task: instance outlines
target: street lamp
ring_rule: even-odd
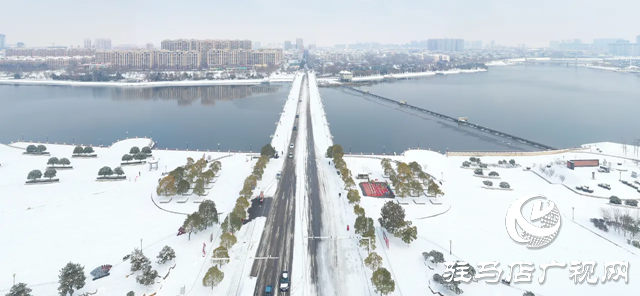
[[[49,135],[47,135],[47,141],[45,142],[49,143]]]
[[[575,212],[575,208],[573,206],[572,208],[572,219],[573,221],[575,217],[574,212]]]
[[[351,146],[350,144],[349,149],[350,155],[351,153]]]
[[[218,153],[220,150],[220,143],[218,143]]]
[[[128,131],[126,131],[126,137],[128,140]]]
[[[186,147],[188,151],[188,142],[186,142]]]
[[[72,144],[75,144],[75,137],[73,137],[72,140]]]
[[[450,240],[450,255],[452,255],[452,240]]]
[[[99,140],[100,146],[102,146],[101,139],[100,137]]]
[[[16,275],[14,272],[13,277],[13,286],[15,286],[15,279]]]
[[[385,146],[383,146],[383,154],[385,154]]]
[[[252,152],[252,145],[250,143],[250,152]]]
[[[142,243],[143,239],[141,237],[140,242],[140,249],[142,252]]]

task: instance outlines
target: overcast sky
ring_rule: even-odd
[[[320,1],[260,0],[203,0],[112,0],[106,1],[50,0],[16,1],[6,0],[0,6],[0,34],[5,34],[9,45],[21,41],[29,46],[64,45],[82,45],[84,38],[112,38],[112,44],[144,44],[150,42],[159,45],[160,40],[177,38],[246,39],[260,42],[264,45],[302,37],[306,44],[315,43],[319,46],[329,46],[336,44],[377,41],[383,43],[407,43],[412,40],[425,40],[431,38],[462,38],[468,40],[482,39],[486,44],[492,40],[505,45],[547,46],[550,40],[579,38],[588,43],[595,38],[624,38],[635,42],[635,36],[640,34],[640,1],[618,0],[544,0],[530,1],[508,0],[324,0]]]

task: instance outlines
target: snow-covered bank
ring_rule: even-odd
[[[446,261],[460,260],[470,263],[477,270],[476,263],[486,261],[498,261],[504,277],[509,277],[509,264],[521,261],[534,263],[536,267],[530,283],[513,283],[509,286],[485,284],[485,280],[459,285],[466,295],[521,295],[528,290],[538,295],[579,295],[592,296],[607,294],[633,295],[633,284],[627,285],[624,281],[601,283],[595,285],[575,284],[568,275],[571,262],[592,260],[597,263],[592,277],[602,280],[605,262],[626,261],[632,266],[640,263],[640,250],[628,244],[624,233],[615,231],[604,232],[594,227],[589,218],[601,217],[600,208],[613,208],[604,200],[578,195],[565,187],[588,185],[595,190],[594,195],[605,196],[616,195],[623,199],[637,199],[638,193],[632,188],[617,181],[620,176],[617,171],[612,173],[597,173],[597,167],[568,169],[564,162],[571,159],[598,159],[612,163],[612,169],[622,169],[622,179],[630,179],[631,171],[638,169],[633,161],[596,153],[568,151],[562,154],[534,156],[482,156],[482,162],[490,165],[504,159],[513,159],[523,167],[511,168],[490,166],[488,170],[500,173],[501,180],[509,183],[514,191],[485,190],[482,186],[482,179],[473,177],[473,170],[460,168],[462,162],[468,160],[469,156],[448,156],[425,150],[410,150],[399,156],[389,156],[393,159],[405,162],[415,161],[424,167],[426,172],[443,181],[441,187],[445,194],[436,199],[444,204],[417,204],[409,197],[403,206],[407,218],[418,228],[418,239],[408,244],[388,233],[389,247],[383,241],[381,228],[377,233],[378,242],[376,252],[384,258],[384,265],[390,270],[396,283],[396,292],[389,295],[424,295],[431,288],[446,295],[455,295],[432,281],[434,273],[443,274],[443,265],[425,262],[421,253],[435,250],[443,253]],[[505,216],[510,205],[518,197],[541,194],[554,201],[562,216],[561,229],[554,242],[545,248],[534,251],[516,243],[509,237],[505,228]],[[362,171],[372,173],[371,178],[384,180],[380,158],[353,157],[345,156],[345,161],[354,174]],[[363,197],[360,204],[374,220],[377,226],[380,209],[387,200]],[[553,261],[567,264],[567,268],[548,272],[545,283],[539,284],[537,280],[542,275],[537,266]],[[594,152],[598,147],[605,153],[624,155],[623,145],[611,143],[590,144]],[[447,203],[452,207],[443,214],[419,220],[422,213],[445,207]],[[555,171],[552,177],[545,176],[538,167],[548,165]],[[612,186],[609,190],[598,187],[597,183],[607,183]],[[627,147],[626,157],[631,157],[632,147]],[[637,209],[630,209],[632,217],[636,217]],[[522,170],[530,166],[534,172]],[[592,172],[596,173],[596,178],[591,180]]]
[[[185,164],[187,156],[196,159],[203,157],[203,152],[153,150],[153,156],[159,160],[158,170],[149,170],[149,165],[123,166],[127,180],[115,182],[96,182],[97,173],[102,166],[114,168],[120,165],[122,155],[128,153],[132,146],[144,147],[150,143],[150,139],[131,139],[118,142],[107,148],[94,147],[97,158],[85,159],[71,158],[74,145],[45,144],[52,157],[71,159],[72,170],[58,170],[59,183],[30,186],[23,185],[30,170],[46,168],[48,157],[22,155],[23,150],[0,144],[0,185],[3,189],[0,199],[0,225],[15,225],[4,229],[4,236],[11,239],[0,247],[0,274],[17,274],[16,281],[28,283],[35,295],[56,295],[59,270],[70,261],[84,265],[86,275],[94,268],[104,264],[113,264],[110,276],[93,282],[89,277],[84,288],[76,294],[99,291],[97,295],[123,295],[133,290],[137,295],[158,293],[158,295],[177,295],[183,285],[193,295],[208,295],[212,290],[202,286],[202,277],[210,263],[210,251],[218,245],[220,226],[216,225],[196,234],[175,236],[186,216],[179,213],[191,213],[197,210],[199,204],[194,202],[195,196],[188,196],[187,202],[154,203],[158,181],[164,172]],[[234,206],[237,194],[241,189],[245,177],[251,173],[254,162],[249,160],[244,153],[208,152],[204,155],[220,159],[223,170],[205,198],[215,202],[218,212],[229,213]],[[164,278],[171,266],[176,265],[167,278],[157,280],[155,284],[145,287],[137,283],[129,270],[130,264],[121,258],[142,244],[144,253],[153,260],[164,244],[174,248],[177,257],[175,262],[160,265],[153,262],[152,266]],[[0,293],[5,293],[12,284],[12,278],[0,278]],[[11,145],[24,148],[31,143],[18,142]],[[203,243],[206,243],[207,256],[202,256]],[[222,268],[229,278],[234,272]],[[211,243],[210,234],[215,239]]]

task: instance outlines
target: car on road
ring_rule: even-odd
[[[289,271],[283,271],[280,278],[280,291],[284,292],[289,291],[290,283]]]
[[[295,148],[294,147],[294,145],[292,142],[289,147],[291,149]]]
[[[294,126],[293,129],[293,131],[296,131],[297,130],[297,126]]]
[[[293,153],[289,153],[288,157],[291,158],[293,158]]]
[[[267,285],[269,286],[266,286],[264,295],[267,296],[272,296],[273,291],[273,287],[271,285]]]

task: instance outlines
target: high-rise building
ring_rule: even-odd
[[[6,42],[6,36],[4,34],[0,34],[0,49],[1,49],[5,48]]]
[[[464,39],[427,39],[427,45],[428,49],[434,51],[443,51],[447,52],[460,51],[464,50]]]
[[[18,47],[16,48],[23,48],[25,47],[25,43],[23,42],[18,42],[16,46]]]
[[[86,38],[85,40],[84,38],[84,48],[89,49],[93,48],[92,47],[92,40],[90,38]]]
[[[111,39],[105,38],[100,38],[95,40],[95,49],[102,50],[110,50],[112,47],[111,43]]]
[[[596,52],[601,52],[605,53],[609,51],[609,44],[614,44],[619,42],[620,41],[624,41],[624,39],[618,38],[600,38],[598,39],[594,39],[593,42],[591,49]]]
[[[146,45],[146,49],[149,50],[153,50],[154,48],[154,44],[152,43],[147,43]]]
[[[621,56],[640,56],[640,44],[636,43],[632,43],[619,41],[618,42],[613,44],[609,44],[609,54]]]
[[[296,49],[298,50],[302,50],[303,48],[303,39],[301,38],[296,38]]]
[[[288,50],[292,49],[292,45],[291,41],[288,40],[284,42],[284,50]]]

